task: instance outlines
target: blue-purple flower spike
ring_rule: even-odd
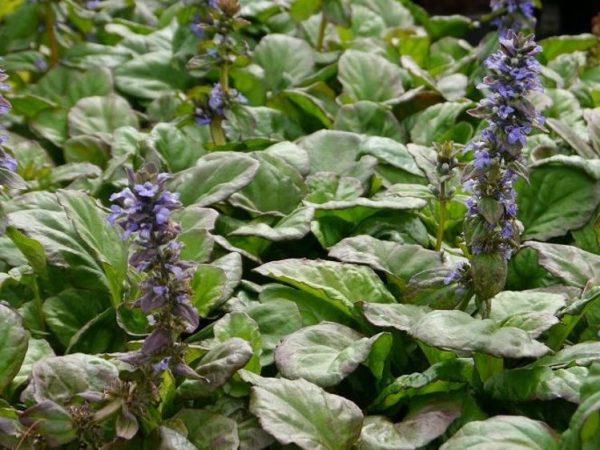
[[[177,239],[181,227],[171,219],[171,213],[182,206],[176,193],[166,190],[166,182],[170,179],[168,174],[159,174],[153,165],[149,165],[137,174],[129,174],[130,186],[109,197],[113,203],[108,221],[114,225],[118,225],[123,231],[123,239],[133,238],[135,250],[130,258],[130,265],[138,271],[145,273],[146,277],[140,284],[141,297],[135,303],[147,316],[152,332],[145,341],[140,352],[131,355],[126,361],[140,365],[152,365],[163,370],[170,365],[182,368],[184,364],[181,358],[177,338],[181,333],[194,331],[199,322],[198,314],[190,302],[190,284],[192,264],[180,259],[182,245]]]
[[[504,10],[504,13],[494,20],[494,25],[496,25],[502,34],[507,31],[510,30],[517,32],[523,29],[532,28],[532,26],[535,22],[535,8],[532,0],[491,0],[491,7],[493,12]]]
[[[206,108],[197,108],[195,115],[196,123],[201,126],[210,124],[215,119],[224,119],[226,110],[236,104],[243,104],[247,103],[246,97],[235,89],[230,88],[226,93],[219,82],[213,86],[208,99],[208,103]]]
[[[539,74],[542,69],[535,56],[542,50],[536,43],[533,35],[527,36],[519,31],[527,26],[520,19],[533,19],[533,6],[530,1],[504,0],[491,0],[491,7],[496,11],[506,7],[506,14],[499,16],[500,36],[500,48],[486,59],[485,64],[488,74],[478,86],[486,95],[470,113],[487,121],[487,126],[482,132],[479,138],[468,145],[465,150],[474,151],[474,160],[465,171],[463,188],[471,195],[466,204],[468,209],[464,227],[466,243],[471,254],[471,275],[475,293],[480,300],[485,300],[482,315],[489,314],[489,300],[504,288],[507,274],[507,262],[520,245],[520,234],[517,218],[518,209],[514,184],[518,177],[527,173],[522,151],[527,143],[527,138],[534,128],[543,129],[544,119],[528,99],[530,93],[542,90]],[[449,276],[448,283],[455,281],[456,277]]]
[[[485,225],[472,238],[470,243],[471,251],[475,254],[501,251],[508,260],[515,248],[514,237],[518,237],[515,220],[517,214],[516,195],[513,185],[522,166],[522,150],[527,142],[527,135],[535,128],[543,129],[544,120],[527,97],[530,92],[542,90],[539,79],[540,65],[534,57],[541,51],[532,36],[525,36],[509,30],[500,40],[500,49],[486,60],[485,65],[490,72],[479,87],[488,94],[470,114],[488,120],[488,126],[482,133],[480,139],[470,144],[467,148],[475,152],[475,158],[468,171],[464,188],[473,195],[467,203],[469,220]]]

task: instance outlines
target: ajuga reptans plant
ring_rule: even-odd
[[[213,67],[219,67],[219,81],[213,84],[210,92],[200,98],[195,99],[194,117],[197,124],[201,126],[210,126],[211,134],[214,144],[221,145],[226,144],[226,137],[222,126],[227,112],[235,105],[247,103],[247,99],[235,89],[230,86],[230,69],[235,66],[243,66],[249,62],[249,50],[247,44],[237,36],[236,32],[247,24],[245,20],[239,17],[240,5],[237,0],[211,0],[201,1],[195,5],[197,14],[191,25],[192,32],[199,38],[198,48],[200,53],[190,61],[189,66],[194,69],[209,69]]]
[[[114,225],[118,225],[124,230],[123,239],[132,237],[135,250],[130,258],[130,265],[138,271],[145,274],[145,278],[140,285],[141,295],[134,306],[139,307],[146,315],[152,330],[140,351],[127,356],[127,360],[140,367],[151,367],[156,371],[162,371],[169,367],[175,372],[185,376],[188,370],[183,362],[178,338],[182,333],[194,331],[198,325],[198,314],[190,302],[190,283],[192,264],[181,260],[180,256],[182,245],[177,239],[181,227],[171,219],[171,213],[181,207],[177,194],[167,190],[165,185],[169,178],[168,174],[158,173],[154,165],[150,164],[136,174],[129,173],[130,186],[111,196],[113,202],[112,213],[107,220]]]
[[[140,349],[122,355],[120,359],[130,365],[132,369],[116,384],[100,395],[88,394],[88,399],[109,402],[101,411],[109,411],[108,417],[119,411],[116,426],[117,436],[130,440],[137,432],[139,418],[144,429],[151,429],[153,420],[160,416],[157,411],[160,403],[159,390],[165,371],[188,378],[201,379],[184,361],[185,344],[179,338],[184,333],[191,333],[197,328],[199,321],[197,310],[190,304],[190,283],[192,264],[180,259],[182,245],[177,239],[181,227],[171,219],[171,213],[181,207],[177,194],[168,191],[165,185],[169,178],[169,174],[159,173],[154,165],[148,164],[136,174],[128,172],[129,186],[111,196],[112,212],[108,219],[110,223],[123,229],[123,239],[132,239],[134,250],[129,261],[131,266],[143,276],[139,286],[140,296],[132,306],[141,309],[149,324],[150,333],[143,342]],[[120,408],[111,408],[117,402]],[[102,417],[102,413],[96,413],[96,418]]]
[[[522,151],[526,145],[528,134],[535,128],[543,129],[544,120],[527,97],[531,92],[542,90],[539,78],[540,65],[535,56],[542,50],[536,43],[533,35],[526,35],[504,26],[509,25],[520,31],[524,24],[517,17],[531,18],[533,10],[529,2],[506,2],[492,1],[492,8],[497,9],[501,3],[508,8],[508,13],[500,17],[500,48],[486,59],[485,64],[488,74],[479,87],[486,95],[470,113],[476,117],[484,119],[489,123],[478,139],[467,146],[476,156],[465,172],[464,189],[472,195],[467,202],[468,211],[465,223],[465,237],[471,257],[471,273],[474,289],[485,317],[489,312],[489,300],[504,288],[507,275],[507,262],[519,246],[520,229],[517,220],[517,205],[514,184],[518,177],[527,174]]]

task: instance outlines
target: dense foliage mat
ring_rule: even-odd
[[[593,34],[550,37],[535,44],[511,17],[531,18],[530,1],[493,0],[491,14],[480,18],[431,16],[409,0],[138,0],[12,0],[0,2],[0,110],[6,126],[0,145],[0,447],[15,449],[207,449],[401,450],[420,449],[592,450],[600,448],[600,44]],[[497,202],[482,189],[499,177],[481,149],[498,122],[518,155],[498,162],[515,194]],[[529,68],[515,85],[498,75],[505,67],[490,60],[526,48],[507,62],[525,61]],[[518,90],[522,127],[507,131],[516,112],[498,109],[499,93],[508,88]]]

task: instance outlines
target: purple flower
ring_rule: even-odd
[[[195,22],[191,24],[191,29],[194,34],[200,39],[203,39],[205,36],[205,25],[199,22]]]
[[[1,167],[12,172],[16,172],[18,164],[16,160],[16,159],[5,153],[4,155],[0,156],[0,167]]]
[[[471,229],[476,230],[468,244],[472,254],[489,253],[501,253],[508,259],[512,254],[516,244],[513,239],[518,208],[513,184],[517,176],[511,165],[523,162],[522,150],[527,144],[527,137],[535,127],[541,127],[544,119],[527,98],[531,91],[540,89],[540,66],[535,59],[540,50],[533,37],[515,33],[512,29],[504,29],[501,35],[499,50],[488,57],[485,64],[489,72],[479,87],[488,94],[472,112],[477,117],[483,117],[489,123],[476,141],[466,147],[476,153],[463,185],[471,195],[466,204],[468,209],[467,220]],[[531,11],[522,7],[524,2],[499,0],[492,3],[495,10],[506,7],[508,12],[522,15]],[[501,214],[490,214],[497,204],[502,206]],[[497,217],[497,223],[489,223],[489,217]]]
[[[225,99],[225,95],[220,83],[214,85],[209,97],[208,104],[212,111],[216,114],[220,116],[224,115]]]
[[[156,373],[161,373],[168,369],[169,367],[170,359],[172,358],[168,357],[165,357],[158,362],[153,365],[153,368]]]
[[[235,89],[229,89],[226,93],[223,89],[220,83],[216,83],[213,87],[209,96],[207,108],[197,108],[195,112],[195,119],[197,124],[202,126],[210,124],[214,118],[225,118],[225,110],[236,104],[243,104],[248,102],[245,96],[244,96]]]
[[[479,170],[483,170],[490,166],[491,166],[492,162],[489,152],[488,152],[484,150],[477,152],[475,156],[474,167]]]
[[[510,29],[517,31],[523,28],[530,27],[535,21],[533,0],[491,0],[491,7],[493,11],[497,11],[506,8],[506,13],[500,16],[493,22],[502,31]]]
[[[109,197],[114,203],[107,221],[123,230],[123,239],[132,237],[134,250],[129,261],[132,267],[146,275],[139,285],[140,297],[134,304],[144,312],[153,331],[145,340],[141,351],[128,361],[135,364],[151,366],[158,370],[165,370],[169,362],[167,358],[176,353],[180,345],[173,340],[183,332],[193,332],[199,323],[198,313],[189,301],[190,295],[191,263],[179,260],[183,246],[177,239],[180,232],[180,226],[172,220],[172,212],[182,207],[178,194],[167,191],[166,184],[171,177],[167,174],[159,174],[153,165],[148,165],[137,174],[128,173],[130,187],[125,188]]]

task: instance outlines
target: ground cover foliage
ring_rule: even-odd
[[[510,222],[510,254],[479,272],[469,196],[463,185],[481,161],[470,146],[488,126],[489,112],[472,113],[487,93],[480,84],[489,71],[482,62],[499,48],[499,35],[490,24],[504,26],[511,0],[480,20],[459,16],[431,16],[409,0],[303,0],[137,1],[12,0],[0,3],[0,53],[12,109],[3,106],[6,141],[2,143],[0,239],[0,446],[13,449],[211,449],[399,450],[420,449],[590,450],[600,448],[600,45],[593,34],[542,39],[537,57],[543,89],[527,97],[546,123],[526,130],[522,160],[514,163],[517,215],[506,218],[495,203],[479,201],[478,215]],[[502,282],[487,298],[478,284],[487,272]],[[478,29],[488,32],[476,46],[464,39]]]

